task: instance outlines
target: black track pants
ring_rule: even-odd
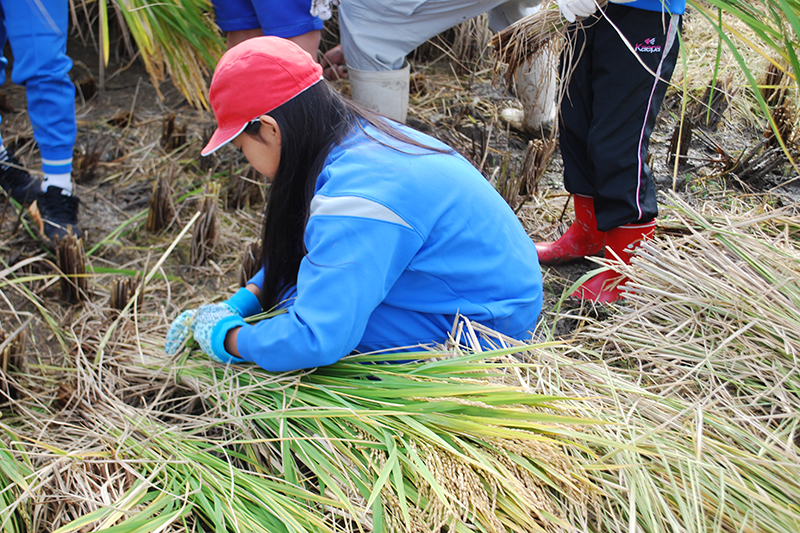
[[[562,65],[575,65],[561,105],[559,141],[564,165],[564,184],[569,192],[593,197],[599,230],[605,231],[625,224],[653,219],[658,213],[652,172],[646,162],[650,136],[678,57],[681,20],[679,16],[609,4],[604,13],[584,22],[583,27],[572,26],[568,45],[562,58]]]

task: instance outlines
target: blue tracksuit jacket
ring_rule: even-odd
[[[456,154],[434,153],[400,143],[369,127],[355,128],[343,142],[332,149],[318,178],[305,235],[307,254],[300,266],[295,297],[285,314],[241,328],[236,344],[242,358],[273,372],[329,365],[355,350],[369,351],[445,341],[458,313],[512,337],[528,339],[542,307],[542,280],[535,247],[507,203],[470,163]],[[446,147],[434,139],[404,127],[403,131],[429,146]],[[263,281],[263,271],[250,282],[260,286]],[[381,144],[399,145],[402,152]]]

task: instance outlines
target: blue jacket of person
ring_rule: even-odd
[[[530,338],[542,306],[542,277],[534,245],[508,204],[468,161],[453,152],[442,154],[399,142],[367,125],[355,128],[329,154],[317,181],[304,238],[307,253],[299,269],[296,288],[285,313],[242,328],[236,343],[241,357],[269,371],[285,371],[329,365],[353,351],[394,350],[444,342],[458,314],[522,341]],[[450,150],[444,144],[399,124],[404,133],[425,145]],[[249,282],[262,287],[264,269]]]

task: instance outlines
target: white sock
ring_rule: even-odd
[[[63,194],[72,196],[73,187],[72,182],[71,173],[65,173],[63,174],[45,174],[41,184],[42,192],[46,192],[47,188],[51,186],[61,187]]]

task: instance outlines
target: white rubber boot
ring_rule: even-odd
[[[522,110],[514,108],[503,109],[501,116],[513,126],[521,130],[537,134],[546,134],[552,129],[556,115],[556,97],[557,85],[556,66],[557,62],[548,49],[544,48],[517,69],[515,77],[517,97],[522,105]]]
[[[529,60],[517,71],[516,80],[518,96],[523,106],[525,130],[534,131],[540,131],[552,128],[556,113],[556,92],[557,88],[556,61],[550,53],[548,48],[544,48]]]
[[[410,66],[407,61],[402,69],[391,71],[363,71],[348,67],[352,100],[364,107],[401,123],[405,123],[407,115],[409,95]]]

